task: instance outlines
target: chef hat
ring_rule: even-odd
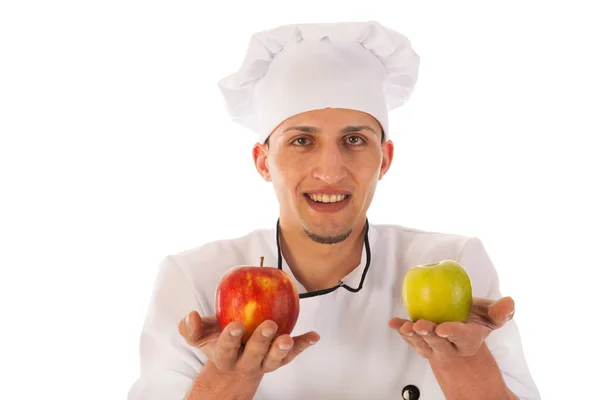
[[[256,33],[251,38],[244,61],[238,71],[220,80],[218,85],[225,99],[227,110],[233,120],[256,133],[260,142],[264,142],[275,128],[289,117],[307,111],[331,107],[358,110],[372,115],[382,126],[385,137],[389,137],[388,120],[388,111],[401,106],[409,99],[417,80],[420,57],[414,52],[408,38],[373,21],[358,23],[353,22],[287,25]]]

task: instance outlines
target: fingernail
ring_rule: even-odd
[[[231,336],[232,336],[236,337],[241,335],[242,333],[242,329],[238,328],[233,328],[235,329],[231,329],[230,332]]]
[[[417,333],[423,336],[425,336],[429,335],[429,331],[424,330],[421,330],[417,331]]]
[[[309,345],[313,345],[317,343],[317,341],[315,340],[310,340],[308,341]]]
[[[410,337],[414,335],[414,332],[406,333],[402,333],[401,331],[401,334],[405,336]]]
[[[264,328],[261,332],[261,334],[265,337],[270,337],[276,332],[273,330],[268,328]]]
[[[450,337],[450,334],[440,334],[438,333],[437,335],[444,338]]]
[[[285,350],[289,350],[292,346],[293,345],[280,343],[278,347],[280,348],[278,349]]]
[[[190,315],[188,314],[185,319],[186,326],[188,333],[190,333],[192,329],[192,326],[190,320]]]

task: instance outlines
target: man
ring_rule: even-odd
[[[280,205],[280,216],[272,230],[257,230],[237,239],[215,241],[189,251],[168,257],[163,261],[141,337],[141,377],[130,390],[129,400],[169,399],[361,399],[540,399],[527,367],[513,315],[514,300],[500,295],[497,274],[480,240],[473,237],[420,231],[399,226],[368,224],[367,213],[378,183],[390,168],[394,153],[386,113],[407,101],[416,83],[419,60],[405,37],[374,22],[358,23],[289,25],[254,35],[240,71],[219,82],[233,119],[259,134],[252,153],[258,173],[273,186]],[[222,332],[215,321],[214,296],[219,277],[236,265],[255,265],[263,255],[265,264],[283,269],[293,280],[301,296],[299,321],[291,335],[276,335],[277,325],[271,320],[261,324],[245,345],[241,347],[242,323],[233,321]],[[401,291],[402,278],[411,266],[450,258],[462,263],[472,279],[474,301],[471,315],[466,323],[411,322],[403,307]]]

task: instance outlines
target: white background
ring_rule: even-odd
[[[7,1],[0,4],[0,253],[0,336],[0,399],[28,399],[53,395],[61,399],[123,399],[138,373],[138,339],[159,261],[167,254],[182,251],[211,240],[237,236],[275,223],[278,207],[270,186],[262,182],[253,166],[250,151],[255,137],[229,121],[215,82],[238,68],[252,32],[288,23],[376,20],[409,36],[422,61],[419,82],[411,102],[390,117],[397,151],[390,174],[381,182],[369,215],[372,222],[396,223],[417,228],[480,236],[499,270],[502,292],[516,299],[516,316],[530,368],[544,399],[594,398],[597,384],[598,338],[599,163],[598,158],[600,67],[598,45],[600,30],[593,2],[374,1],[334,4],[326,1],[222,1],[202,4],[198,1]]]

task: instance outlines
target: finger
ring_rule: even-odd
[[[260,324],[253,333],[248,341],[245,345],[244,350],[237,363],[236,364],[237,367],[244,371],[254,371],[261,368],[263,360],[267,354],[271,346],[271,344],[277,332],[278,326],[274,321],[267,320]]]
[[[209,316],[201,318],[197,311],[192,311],[183,319],[179,323],[178,328],[179,332],[185,339],[188,344],[195,347],[199,347],[203,345],[207,337],[218,334],[220,332],[220,328],[218,324],[215,316]]]
[[[413,334],[413,336],[408,337],[404,338],[414,347],[417,352],[423,356],[427,358],[432,356],[433,351],[427,342],[423,338],[420,334]]]
[[[280,335],[272,344],[269,350],[264,358],[262,363],[262,367],[265,372],[270,372],[275,370],[281,366],[282,361],[288,354],[294,345],[294,340],[288,335]]]
[[[187,314],[185,318],[180,321],[179,326],[179,330],[182,335],[189,341],[193,341],[197,340],[202,337],[202,319],[196,311],[193,311]]]
[[[417,320],[413,325],[413,330],[418,334],[422,336],[427,335],[431,335],[433,334],[435,330],[437,325],[434,323],[430,321],[424,320]]]
[[[402,326],[406,323],[411,322],[411,321],[405,319],[394,317],[396,318],[391,318],[388,322],[388,326],[392,329],[398,331],[400,330]]]
[[[445,338],[438,336],[435,331],[436,331],[437,325],[431,321],[423,320],[419,320],[414,323],[413,328],[415,332],[429,347],[433,355],[442,358],[448,358],[456,354],[457,352],[456,346]],[[423,343],[422,345],[417,338],[414,338],[417,346],[425,347]]]
[[[388,326],[394,329],[404,337],[409,337],[414,335],[415,333],[413,329],[413,321],[406,320],[399,318],[393,318],[388,322]]]
[[[514,300],[510,297],[503,297],[496,302],[491,305],[488,310],[488,314],[490,318],[498,327],[503,326],[507,322],[514,316],[515,306]]]
[[[432,332],[421,336],[423,339],[429,346],[432,350],[433,356],[439,359],[445,360],[457,356],[459,353],[457,348],[455,344],[445,338],[439,336],[434,332]]]
[[[458,322],[445,322],[438,325],[435,330],[436,334],[441,337],[450,339],[454,342],[459,342],[469,335],[469,329],[467,324]]]
[[[223,371],[228,371],[233,369],[238,358],[239,351],[241,344],[241,340],[244,328],[243,324],[238,321],[228,324],[218,338],[216,349],[214,355],[214,361],[218,368]]]
[[[410,321],[399,318],[393,318],[388,322],[388,326],[398,332],[402,338],[409,346],[414,347],[412,341],[410,341],[410,337],[416,334],[412,328],[414,324]]]
[[[439,325],[436,329],[436,334],[441,337],[446,339],[455,345],[458,351],[462,353],[472,348],[478,348],[481,342],[481,335],[475,331],[467,324],[456,322],[447,322]]]
[[[320,336],[316,332],[312,331],[292,338],[294,343],[293,347],[288,353],[285,358],[283,358],[281,362],[281,366],[285,365],[289,363],[304,351],[311,346],[315,344],[320,340]]]
[[[388,321],[388,326],[396,331],[401,335],[403,340],[410,346],[412,346],[412,341],[408,340],[410,336],[414,335],[415,333],[412,328],[413,323],[411,321],[400,318],[393,318]]]

